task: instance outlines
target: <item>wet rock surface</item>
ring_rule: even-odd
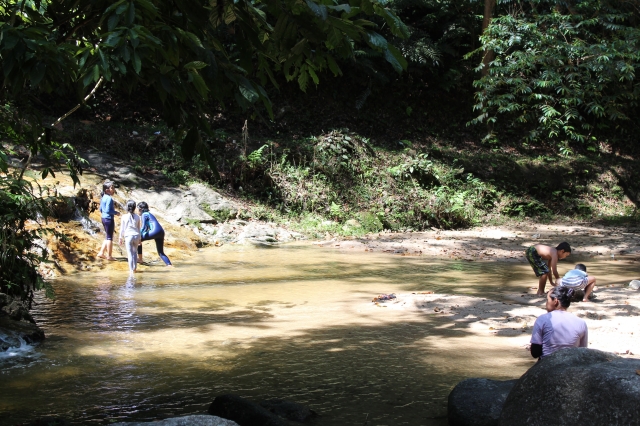
[[[507,426],[526,425],[530,426],[567,425],[640,425],[640,360],[621,358],[611,353],[585,348],[571,348],[561,350],[543,359],[526,372],[517,382],[507,397],[500,418],[500,425]]]
[[[448,421],[450,426],[498,426],[500,416],[505,400],[517,381],[517,379],[504,381],[500,381],[481,378],[471,378],[463,381],[457,384],[448,396]]]
[[[306,422],[318,416],[316,412],[303,405],[291,401],[275,399],[260,402],[261,406],[266,409],[282,418],[297,422]]]
[[[210,415],[192,415],[188,416],[185,416],[150,422],[127,422],[113,423],[113,426],[142,426],[146,425],[163,426],[238,426],[237,422]]]
[[[315,412],[300,404],[290,401],[275,399],[264,401],[258,404],[233,394],[227,394],[216,397],[208,410],[209,414],[232,420],[236,422],[241,426],[283,426],[307,422],[317,416]]]
[[[241,426],[285,426],[286,424],[281,418],[255,403],[233,394],[227,394],[216,397],[208,409],[209,414],[232,420],[236,422]]]
[[[26,343],[37,343],[43,340],[45,336],[43,331],[38,327],[25,306],[20,300],[0,292],[0,352],[4,352],[12,348],[17,348]]]

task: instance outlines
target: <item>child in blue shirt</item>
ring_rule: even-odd
[[[574,269],[567,272],[562,278],[557,280],[557,285],[563,287],[571,288],[575,290],[584,290],[584,295],[583,302],[589,302],[589,297],[595,287],[596,279],[594,276],[587,276],[586,267],[584,264],[577,264]]]
[[[149,205],[145,202],[137,203],[142,224],[141,227],[141,241],[154,240],[156,244],[157,253],[164,262],[166,266],[170,267],[172,266],[171,262],[164,252],[163,249],[165,233],[164,230],[155,217],[149,211]],[[142,242],[138,247],[138,262],[142,262]]]

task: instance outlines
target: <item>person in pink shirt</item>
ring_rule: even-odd
[[[588,347],[588,329],[585,321],[572,314],[567,312],[574,290],[570,288],[560,286],[556,286],[547,293],[546,307],[547,313],[537,318],[535,322],[531,339],[531,355],[535,358],[543,358],[563,348],[578,347]]]

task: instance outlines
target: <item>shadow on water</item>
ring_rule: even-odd
[[[429,259],[364,255],[354,256],[308,248],[294,248],[266,253],[260,249],[246,253],[217,253],[163,275],[145,274],[127,282],[124,274],[75,276],[56,284],[57,302],[41,300],[36,315],[49,337],[39,349],[43,355],[27,366],[4,369],[0,398],[0,423],[10,425],[44,415],[61,415],[77,424],[106,423],[118,420],[149,420],[203,412],[216,395],[231,392],[253,399],[282,398],[305,404],[322,414],[317,425],[446,425],[446,397],[454,385],[467,377],[518,378],[534,362],[527,353],[501,335],[481,336],[466,323],[453,324],[432,314],[415,310],[411,313],[374,308],[370,301],[376,293],[433,291],[500,298],[506,292],[518,292],[535,282],[526,265],[434,261]],[[504,317],[516,304],[506,300],[491,306],[491,316]],[[607,274],[614,277],[623,274],[628,265],[608,263]]]

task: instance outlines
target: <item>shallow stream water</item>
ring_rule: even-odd
[[[416,309],[394,310],[375,307],[370,300],[379,293],[436,292],[457,293],[498,299],[507,292],[519,293],[537,282],[525,263],[468,262],[335,251],[307,245],[289,245],[271,248],[232,246],[203,250],[171,270],[157,263],[131,281],[126,273],[104,271],[71,276],[54,282],[58,300],[54,302],[40,298],[33,314],[48,337],[42,345],[0,359],[0,424],[12,425],[46,415],[59,415],[76,424],[105,424],[117,421],[144,421],[204,412],[217,394],[235,393],[256,401],[272,398],[288,399],[307,405],[321,415],[316,425],[446,425],[446,397],[455,384],[468,376],[507,379],[518,377],[534,363],[527,353],[506,339],[474,334]]]

